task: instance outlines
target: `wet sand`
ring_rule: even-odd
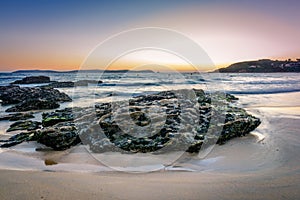
[[[76,148],[66,152],[57,153],[45,152],[34,154],[27,160],[30,154],[30,144],[24,144],[20,148],[29,147],[27,153],[4,152],[0,154],[1,161],[0,172],[0,199],[300,199],[300,131],[300,111],[298,103],[300,93],[282,94],[241,96],[241,106],[262,119],[262,124],[254,131],[266,137],[262,140],[252,135],[234,139],[221,146],[216,146],[210,154],[203,160],[196,158],[188,157],[181,162],[176,163],[177,167],[192,169],[197,172],[167,171],[161,171],[149,173],[129,173],[112,171],[102,166],[92,157],[88,157],[82,148]],[[59,165],[45,166],[41,156],[57,161]]]
[[[58,172],[43,172],[5,171],[1,170],[0,192],[0,198],[4,200],[7,199],[102,199],[196,199],[293,199],[299,199],[300,195],[299,188],[299,175],[291,173],[283,174],[275,172],[271,173],[244,173],[240,174],[232,173],[228,174],[224,173],[208,172],[203,173],[199,172],[159,172],[144,174],[110,173],[100,173],[94,174]]]

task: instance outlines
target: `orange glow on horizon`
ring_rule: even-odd
[[[145,70],[151,70],[155,72],[170,72],[174,71],[185,72],[198,72],[196,71],[205,72],[209,72],[220,68],[224,68],[229,66],[232,64],[239,62],[255,60],[263,59],[280,60],[285,60],[289,59],[294,60],[299,59],[300,56],[296,56],[294,57],[281,57],[275,58],[277,57],[267,58],[260,58],[245,60],[239,60],[235,62],[223,64],[215,64],[215,66],[211,67],[198,66],[198,69],[191,65],[177,64],[167,64],[167,63],[163,65],[154,63],[152,64],[140,62],[133,62],[135,61],[127,62],[115,62],[106,68],[104,67],[91,67],[87,70]],[[52,64],[54,65],[48,64],[33,64],[26,65],[16,64],[23,67],[1,67],[1,71],[5,71],[28,70],[46,70],[65,71],[80,70],[81,63],[74,62],[74,64],[66,65]],[[88,68],[84,68],[82,69],[86,69]]]

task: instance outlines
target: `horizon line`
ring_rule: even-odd
[[[82,71],[138,71],[143,71],[162,72],[172,72],[172,70],[154,70],[150,69],[132,70],[127,68],[119,69],[78,69],[78,67],[70,68],[72,69],[62,70],[64,69],[61,70],[54,67],[46,67],[44,68],[39,69],[37,68],[17,68],[13,70],[1,70],[0,72],[9,73],[17,72],[18,71],[46,71],[63,72]],[[230,63],[224,64],[217,64],[215,65],[215,69],[211,69],[200,71],[202,72],[209,72],[224,68],[226,68],[234,64],[244,62],[249,62],[263,60],[283,61],[291,61],[289,62],[298,61],[300,60],[296,58],[293,59],[289,58],[273,59],[275,58],[259,58],[261,59],[246,60],[238,61]],[[191,73],[192,72],[200,72],[199,70],[195,69],[196,70],[184,70],[184,68],[182,65],[182,70],[175,70],[175,71]]]

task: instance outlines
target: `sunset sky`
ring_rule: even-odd
[[[0,2],[0,71],[11,71],[19,69],[46,69],[65,70],[78,69],[88,55],[97,45],[113,35],[125,30],[144,27],[159,27],[171,29],[180,32],[193,40],[203,48],[211,59],[218,67],[225,66],[238,61],[266,58],[279,59],[296,58],[300,57],[300,1],[294,0],[280,1],[263,1],[259,0],[245,1],[241,0],[233,1],[218,0],[182,1],[102,1],[91,0],[81,1],[73,0],[68,1],[54,0],[9,0]],[[150,64],[184,66],[185,62],[164,52],[145,51],[126,56],[114,65],[114,69],[128,68],[132,65],[141,64]]]

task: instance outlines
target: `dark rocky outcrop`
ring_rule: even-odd
[[[199,152],[201,148],[205,148],[210,145],[215,144],[222,144],[231,138],[243,136],[254,130],[260,123],[259,119],[249,114],[243,109],[233,106],[237,98],[231,95],[219,93],[207,94],[202,90],[180,90],[176,91],[165,91],[154,94],[135,97],[130,99],[129,101],[97,104],[94,108],[69,108],[49,113],[43,113],[43,128],[30,132],[27,139],[25,133],[21,133],[6,141],[2,141],[2,147],[21,142],[20,138],[25,141],[34,140],[56,150],[62,150],[68,148],[81,142],[89,146],[92,151],[99,153],[109,151],[116,151],[128,153],[147,152],[163,153],[167,151],[176,151]]]
[[[0,86],[0,96],[1,104],[3,105],[18,104],[6,110],[8,112],[17,112],[34,110],[47,109],[51,109],[58,108],[60,102],[68,102],[72,101],[68,95],[57,90],[52,88],[29,87],[9,86]]]
[[[48,83],[50,82],[50,78],[46,76],[28,76],[30,77],[26,77],[21,80],[17,80],[11,83],[12,84],[33,84]]]
[[[60,122],[73,121],[74,119],[73,113],[71,108],[65,108],[67,109],[59,110],[54,111],[56,112],[43,113],[42,116],[43,118],[42,123],[44,127],[51,126],[56,124]]]
[[[59,108],[60,105],[56,101],[44,99],[31,99],[24,101],[20,103],[17,105],[11,107],[6,110],[6,112],[19,112],[35,110],[53,109]]]
[[[5,148],[11,147],[26,141],[34,141],[35,139],[35,132],[33,131],[29,132],[22,132],[11,137],[7,140],[0,140],[0,142],[3,144],[0,144],[0,147]]]
[[[237,99],[233,96],[228,94],[213,94],[217,100],[213,100],[201,90],[194,90],[197,101],[193,101],[191,97],[192,92],[182,90],[174,92],[170,91],[157,93],[159,94],[142,96],[131,99],[128,106],[116,106],[121,113],[110,112],[101,116],[99,123],[103,131],[105,136],[90,139],[89,145],[94,152],[101,152],[109,150],[131,152],[142,152],[179,151],[198,152],[203,145],[216,144],[214,143],[222,144],[226,141],[234,137],[244,136],[253,130],[260,124],[260,120],[246,113],[244,109],[230,106],[229,103]],[[146,116],[152,108],[152,117]],[[143,128],[151,123],[152,128],[147,129]],[[216,122],[212,124],[212,118],[219,118]],[[158,112],[162,109],[166,113]]]
[[[28,121],[18,121],[10,125],[10,128],[6,131],[9,132],[19,130],[25,130],[30,131],[35,130],[39,128],[40,128],[41,123],[36,121],[26,120]]]
[[[90,84],[101,84],[102,82],[103,81],[91,80],[79,80],[74,82],[70,81],[61,82],[55,81],[50,81],[50,78],[46,76],[28,76],[30,77],[26,77],[21,80],[17,80],[11,83],[11,85],[18,84],[33,84],[50,83],[47,85],[40,86],[43,88],[63,88],[81,86],[87,86]]]
[[[47,146],[52,148],[55,150],[63,150],[75,145],[81,142],[75,124],[71,122],[67,122],[63,123],[59,123],[53,126],[54,127],[49,127],[42,129],[36,131],[34,135],[35,135],[36,141]]]

